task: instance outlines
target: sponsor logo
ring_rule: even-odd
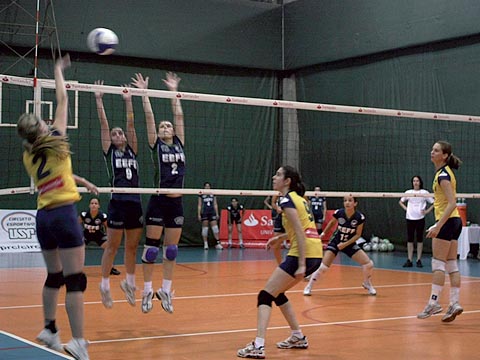
[[[41,195],[53,190],[58,189],[63,187],[64,185],[63,179],[60,176],[47,182],[39,186],[38,187],[39,195]]]
[[[259,222],[255,217],[253,213],[244,221],[244,225],[251,227],[253,227],[259,224]]]
[[[26,212],[19,211],[10,213],[1,220],[1,227],[8,235],[9,240],[31,240],[36,238],[36,218],[33,214]]]

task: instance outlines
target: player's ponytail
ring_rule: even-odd
[[[305,185],[304,185],[300,175],[296,169],[292,167],[287,165],[288,166],[282,166],[282,167],[284,171],[284,175],[285,179],[290,178],[291,180],[290,186],[290,190],[295,191],[299,196],[303,196],[304,195],[306,190]]]

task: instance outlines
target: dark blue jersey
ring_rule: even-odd
[[[117,148],[112,144],[111,144],[106,154],[104,155],[110,180],[111,187],[128,187],[137,188],[139,187],[138,168],[138,164],[136,159],[136,155],[132,148],[127,143],[127,145],[124,151]],[[140,194],[120,194],[112,193],[112,199],[127,201],[131,201],[140,202]]]
[[[89,211],[84,211],[80,213],[80,217],[82,221],[84,238],[88,241],[97,241],[97,239],[101,239],[106,236],[106,230],[104,224],[107,220],[107,214],[103,213],[100,210],[94,218]]]
[[[311,210],[314,215],[322,215],[323,217],[324,204],[326,200],[326,198],[324,197],[309,197],[310,204]]]
[[[335,238],[343,242],[345,242],[355,236],[358,227],[366,221],[365,216],[361,212],[357,211],[349,218],[346,213],[345,209],[341,208],[334,212],[333,217],[337,219],[338,223],[337,229],[335,233]]]
[[[210,194],[203,194],[198,196],[201,200],[201,214],[215,214],[214,201],[215,203],[215,196]]]
[[[227,208],[227,210],[230,214],[231,218],[234,218],[239,219],[242,212],[244,208],[242,204],[238,204],[237,207],[233,207],[232,205],[228,205]]]
[[[162,188],[183,188],[184,184],[185,164],[185,156],[182,142],[180,140],[177,136],[174,136],[172,145],[168,145],[159,138],[158,138],[152,149],[153,160],[156,168],[155,181],[154,187],[155,186]]]

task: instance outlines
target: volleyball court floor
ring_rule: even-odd
[[[389,253],[369,253],[376,266],[373,282],[378,292],[377,296],[369,296],[361,286],[362,279],[361,268],[342,254],[337,258],[327,275],[317,282],[311,297],[303,297],[303,282],[287,293],[293,305],[304,333],[309,339],[309,349],[285,350],[277,349],[275,343],[289,337],[289,329],[279,310],[274,306],[266,340],[266,359],[370,359],[374,357],[382,359],[478,359],[480,328],[480,262],[475,259],[459,260],[462,282],[461,302],[465,312],[450,323],[441,323],[441,314],[422,320],[415,318],[427,302],[431,285],[431,268],[428,253],[423,258],[424,268],[402,268],[406,253]],[[154,309],[148,314],[142,314],[140,305],[143,282],[140,260],[137,270],[137,303],[134,308],[127,303],[118,283],[125,277],[121,250],[117,256],[116,266],[123,274],[110,277],[114,307],[108,310],[101,304],[99,291],[101,248],[87,248],[86,271],[89,281],[85,297],[85,332],[90,344],[89,351],[91,360],[130,359],[235,359],[237,349],[243,347],[255,337],[257,295],[276,265],[272,253],[261,249],[231,249],[206,251],[201,248],[180,248],[173,284],[175,291],[173,314],[164,313],[158,300],[154,300]],[[65,355],[55,354],[35,345],[35,337],[42,328],[41,292],[45,276],[43,261],[39,253],[0,255],[0,331],[0,359],[52,359],[69,358]],[[63,302],[64,293],[62,289],[57,319],[62,340],[65,344],[71,337]],[[162,265],[158,264],[155,269],[154,288],[161,286]],[[449,285],[447,280],[440,302],[445,311],[448,304]]]

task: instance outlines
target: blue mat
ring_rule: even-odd
[[[47,360],[70,359],[74,359],[68,356],[51,350],[43,346],[39,345],[27,340],[6,332],[0,330],[0,359],[5,360]]]

